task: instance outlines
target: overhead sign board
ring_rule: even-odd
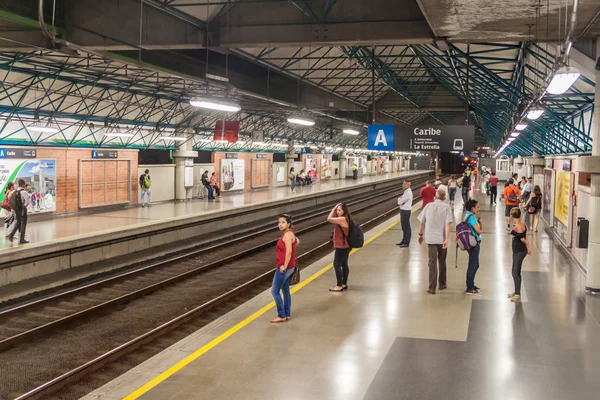
[[[368,130],[368,150],[385,151],[394,151],[395,147],[396,125],[369,125]]]
[[[267,157],[267,155],[263,153],[257,153],[256,155],[256,159],[266,159]]]
[[[226,159],[237,159],[238,157],[238,153],[226,153]]]
[[[36,149],[20,149],[4,148],[0,148],[0,158],[21,158],[19,159],[28,158],[36,158]]]
[[[461,151],[470,152],[474,150],[474,139],[475,127],[472,125],[420,125],[416,126],[396,125],[396,143],[394,151],[434,151],[438,152]]]
[[[116,151],[96,150],[92,150],[92,158],[95,159],[114,159],[118,158],[118,152]]]
[[[473,158],[488,158],[490,157],[488,151],[489,150],[475,150],[470,153],[470,157]]]

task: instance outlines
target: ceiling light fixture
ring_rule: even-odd
[[[311,119],[303,117],[293,116],[295,117],[288,117],[287,121],[290,123],[297,124],[305,126],[313,126],[315,123],[315,121]]]
[[[218,143],[230,143],[226,140],[216,140],[213,142]]]
[[[547,89],[548,93],[557,95],[564,94],[575,82],[579,77],[580,73],[577,69],[573,68],[567,66],[559,68],[554,75]]]
[[[511,142],[515,140],[517,138],[512,137],[508,137],[510,138],[507,138],[507,142]]]
[[[60,130],[58,128],[48,125],[35,124],[28,127],[26,128],[29,130],[33,132],[46,133],[56,133]]]
[[[523,123],[520,123],[516,125],[516,130],[521,131],[525,129],[526,127],[527,129],[527,124]]]
[[[190,104],[195,107],[204,108],[220,111],[231,112],[237,112],[241,110],[241,108],[239,104],[222,100],[204,99],[194,99],[190,100]]]
[[[358,130],[352,129],[343,129],[343,133],[345,134],[354,135],[359,135],[360,132]]]
[[[522,133],[517,131],[516,132],[512,132],[510,136],[510,137],[515,138],[516,138]]]
[[[181,141],[185,141],[189,139],[185,137],[169,136],[160,136],[159,139],[166,140]]]
[[[125,138],[132,137],[135,135],[132,133],[128,133],[110,132],[103,134],[108,137],[123,137]]]
[[[541,117],[541,116],[544,112],[544,109],[540,107],[535,107],[531,109],[530,109],[527,114],[527,118],[531,120],[536,120]]]

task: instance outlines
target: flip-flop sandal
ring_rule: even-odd
[[[288,320],[285,318],[281,319],[277,319],[280,317],[277,317],[270,320],[270,323],[278,323],[285,322]]]
[[[342,292],[343,290],[343,288],[338,290],[332,288],[328,290],[331,292]]]

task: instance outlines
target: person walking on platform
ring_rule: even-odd
[[[12,242],[14,239],[14,235],[18,229],[20,233],[20,244],[26,244],[30,242],[25,239],[26,229],[28,217],[28,208],[30,204],[30,197],[27,191],[27,187],[26,183],[23,179],[19,179],[17,187],[9,200],[10,206],[15,213],[16,223],[8,234],[8,239]]]
[[[5,230],[5,237],[8,237],[13,228],[16,224],[16,220],[14,210],[11,209],[9,201],[11,197],[15,190],[14,182],[7,182],[3,201],[1,204],[0,217],[4,218]]]
[[[461,182],[460,185],[462,189],[463,207],[467,202],[469,199],[470,188],[471,184],[471,180],[470,176],[466,173],[463,173],[463,177]]]
[[[419,216],[420,226],[419,237],[418,241],[421,246],[424,240],[427,244],[429,260],[428,264],[429,268],[429,286],[428,293],[435,295],[438,277],[438,266],[439,268],[439,290],[443,290],[447,288],[447,267],[446,263],[448,244],[450,233],[450,226],[453,221],[453,214],[449,205],[445,202],[446,198],[446,192],[442,189],[438,189],[435,201],[427,205],[423,210]]]
[[[146,205],[151,206],[151,179],[149,173],[149,169],[146,169],[139,179],[139,183],[141,190],[141,197],[142,207],[145,207]],[[147,194],[147,204],[145,201],[145,197]]]
[[[211,175],[210,181],[210,185],[213,189],[215,192],[217,197],[220,197],[220,189],[217,182],[216,178],[216,174],[214,171]]]
[[[437,197],[437,192],[438,194],[440,190],[444,192],[445,196],[444,195],[445,199],[443,201],[444,203],[449,204],[448,195],[449,190],[447,185],[445,185],[441,180],[440,182],[436,187],[437,190],[436,195]]]
[[[289,171],[288,178],[290,180],[290,184],[291,192],[294,193],[295,186],[296,182],[296,175],[294,171],[294,167],[291,167]]]
[[[540,215],[540,211],[542,206],[542,195],[541,190],[539,185],[535,185],[535,186],[524,208],[530,216],[530,229],[534,232],[538,232],[538,228]]]
[[[508,185],[504,188],[505,210],[505,214],[507,225],[506,231],[509,232],[511,231],[510,226],[511,219],[510,214],[512,208],[517,207],[519,203],[519,196],[521,195],[520,191],[518,187],[514,185],[513,179],[508,179]]]
[[[401,223],[403,234],[403,238],[401,242],[396,244],[401,247],[409,247],[411,238],[411,233],[410,218],[412,209],[413,195],[411,188],[411,182],[407,180],[403,182],[403,187],[404,191],[402,195],[398,200],[398,204],[400,209],[400,213]]]
[[[513,302],[518,303],[521,299],[521,284],[522,280],[521,271],[523,262],[526,256],[531,254],[531,252],[527,238],[527,228],[521,219],[521,211],[518,207],[514,207],[510,213],[515,225],[511,233],[512,237],[512,251],[513,255],[512,262],[512,276],[513,278],[515,291],[507,296]]]
[[[450,206],[454,208],[455,195],[458,187],[458,183],[456,179],[455,175],[451,175],[451,177],[448,183],[449,191]]]
[[[479,202],[473,199],[469,199],[465,205],[466,212],[464,220],[467,222],[471,230],[472,235],[476,238],[477,244],[473,247],[467,250],[469,255],[467,272],[466,277],[466,294],[475,295],[481,295],[480,287],[475,286],[475,276],[479,268],[480,243],[482,239],[481,234],[481,224],[480,207]]]
[[[498,178],[495,171],[492,171],[490,179],[489,177],[490,193],[490,205],[495,205],[497,204],[498,184],[499,179]]]
[[[296,248],[301,242],[295,235],[292,229],[292,217],[287,214],[279,215],[278,222],[278,227],[283,233],[282,237],[278,240],[276,247],[276,267],[271,290],[276,306],[278,315],[269,322],[273,323],[285,322],[291,318],[291,306],[290,279],[296,267]],[[281,292],[283,292],[283,301],[282,299]]]
[[[436,189],[431,185],[429,180],[425,182],[425,186],[421,189],[420,194],[421,199],[422,197],[422,206],[423,208],[434,201],[436,194]]]
[[[341,292],[348,289],[348,281],[349,271],[348,260],[351,249],[347,240],[349,233],[350,224],[354,222],[346,203],[340,203],[333,208],[328,216],[327,221],[335,225],[333,233],[334,259],[333,265],[336,275],[337,283],[335,287],[329,290],[332,292]]]
[[[204,187],[207,189],[208,193],[208,200],[213,200],[215,199],[214,195],[213,188],[208,177],[208,172],[206,169],[202,175],[201,181]]]
[[[473,171],[472,172],[473,179],[474,183],[474,189],[476,192],[478,185],[479,181],[478,176],[479,178],[479,172],[477,167],[474,167]]]

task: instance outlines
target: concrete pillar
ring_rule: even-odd
[[[340,153],[339,160],[339,173],[340,179],[346,179],[347,161],[347,154],[346,150],[344,150]]]
[[[175,161],[175,200],[182,201],[192,197],[192,192],[193,183],[199,178],[194,176],[191,183],[192,187],[186,187],[185,180],[186,162],[193,168],[193,159],[198,156],[198,152],[193,150],[193,141],[191,137],[194,133],[189,132],[187,133],[190,137],[189,140],[181,144],[173,154]]]
[[[591,174],[591,189],[589,205],[589,233],[586,266],[587,273],[586,290],[590,293],[600,294],[600,260],[600,83],[600,71],[596,70],[595,101],[592,122],[591,136],[592,140],[592,157],[579,157],[576,164],[578,172],[587,172]],[[600,51],[600,40],[597,40],[597,51]]]

